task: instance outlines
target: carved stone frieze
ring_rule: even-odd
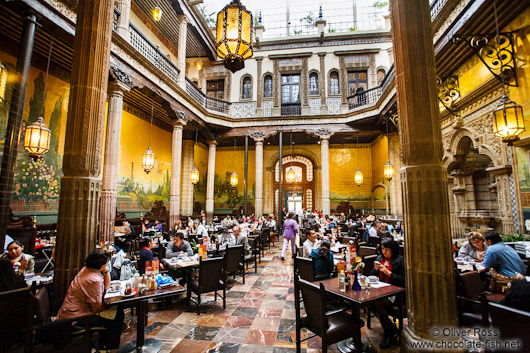
[[[132,85],[133,81],[131,77],[120,68],[114,65],[110,65],[111,75],[118,81],[125,84]]]
[[[249,135],[255,140],[261,140],[265,137],[265,133],[261,131],[256,131],[254,132],[253,132]]]

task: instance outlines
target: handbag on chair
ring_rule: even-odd
[[[498,273],[492,267],[490,270],[490,274],[492,277],[489,287],[489,291],[496,293],[502,293],[506,292],[509,286],[514,279],[526,279],[523,275],[517,272],[514,276],[509,277]]]

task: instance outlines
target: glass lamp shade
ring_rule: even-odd
[[[148,173],[154,168],[155,160],[155,155],[151,149],[150,145],[147,150],[143,153],[142,160],[142,167],[143,167],[146,174],[150,174]]]
[[[25,137],[24,142],[24,147],[29,154],[29,156],[36,160],[50,150],[49,149],[51,136],[51,131],[44,122],[42,117],[39,117],[37,121],[30,125],[26,127]]]
[[[201,70],[203,66],[203,62],[201,60],[197,60],[196,65],[197,70]]]
[[[153,16],[154,21],[158,21],[157,22],[161,20],[162,14],[163,13],[161,8],[158,6],[156,6],[153,10],[152,14]]]
[[[0,63],[0,103],[4,103],[5,102],[5,98],[7,83],[7,71],[5,67]]]
[[[395,174],[395,169],[394,167],[389,160],[388,160],[386,164],[384,166],[384,177],[389,181],[391,181]]]
[[[506,96],[502,96],[500,105],[493,111],[493,133],[503,138],[503,141],[510,143],[518,139],[518,135],[525,131],[525,127],[522,107],[516,104]]]
[[[363,174],[359,167],[355,174],[354,178],[355,182],[358,186],[362,185],[363,181]]]
[[[235,171],[231,174],[230,179],[230,183],[232,187],[236,187],[238,183],[238,176],[236,172]]]
[[[286,175],[286,179],[287,183],[291,184],[294,183],[296,176],[296,174],[292,167],[287,171]]]
[[[192,184],[197,184],[199,180],[199,171],[194,165],[194,167],[190,174],[190,180]]]
[[[252,43],[253,18],[251,13],[241,4],[239,0],[234,0],[220,11],[217,15],[216,49],[219,57],[223,59],[225,67],[234,73],[244,67],[244,60],[253,56]]]

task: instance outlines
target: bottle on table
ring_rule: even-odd
[[[346,278],[345,274],[343,270],[342,269],[338,276],[339,284],[339,289],[341,292],[345,292],[346,290]]]
[[[139,283],[140,283],[139,272],[140,271],[136,270],[134,276],[133,275],[132,286],[132,290],[137,292],[138,291]]]

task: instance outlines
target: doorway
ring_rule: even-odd
[[[303,209],[303,193],[301,192],[285,192],[284,194],[285,198],[285,202],[286,208],[288,212],[293,212],[296,214]]]

